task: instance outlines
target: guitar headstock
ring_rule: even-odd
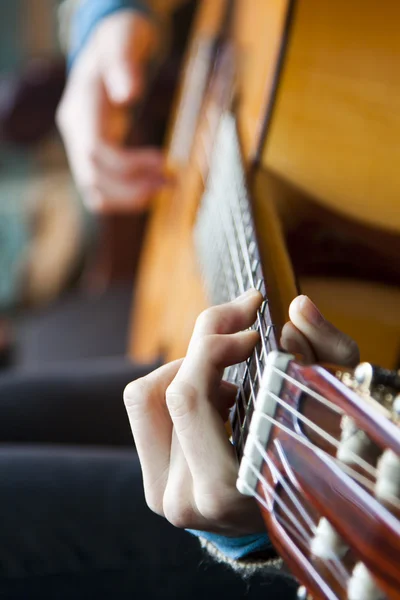
[[[269,356],[257,398],[239,474],[238,487],[243,493],[253,494],[258,501],[272,541],[294,574],[305,585],[298,597],[335,600],[377,600],[383,598],[400,599],[400,437],[399,418],[400,376],[362,363],[354,372],[303,365],[284,353],[274,352]]]

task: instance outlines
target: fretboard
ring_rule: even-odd
[[[194,233],[197,252],[202,271],[204,282],[211,304],[218,304],[230,301],[249,288],[253,287],[259,290],[265,299],[259,312],[254,328],[260,332],[261,342],[247,361],[226,370],[225,378],[238,386],[237,402],[231,416],[232,437],[240,459],[243,450],[266,358],[269,352],[277,347],[274,329],[269,309],[266,285],[261,264],[245,171],[241,154],[235,119],[231,113],[223,113],[214,144],[205,191],[199,209]]]

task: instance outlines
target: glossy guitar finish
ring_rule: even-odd
[[[291,361],[286,372],[282,374],[282,385],[271,434],[264,451],[260,448],[262,464],[255,494],[274,544],[293,572],[316,598],[347,600],[352,571],[356,564],[362,563],[368,570],[379,589],[385,594],[380,597],[396,600],[400,597],[400,497],[393,498],[393,502],[384,501],[376,495],[376,481],[373,474],[378,464],[377,473],[379,478],[379,457],[390,450],[400,458],[400,431],[398,425],[389,420],[390,413],[371,398],[368,402],[322,367],[308,367]],[[365,458],[370,471],[364,472],[363,463],[356,454],[350,462],[342,463],[338,458],[337,450],[341,444],[341,421],[344,415],[350,416],[357,429],[366,431],[376,451]],[[340,541],[337,553],[331,552],[332,559],[317,557],[313,552],[313,543],[321,517],[329,521]],[[337,441],[337,448],[332,444],[332,440]]]
[[[178,169],[176,185],[157,197],[140,269],[133,319],[131,354],[137,360],[150,361],[162,357],[169,360],[184,356],[196,316],[211,302],[200,273],[193,233],[209,170],[212,153],[221,121],[233,112],[241,159],[245,192],[251,202],[261,267],[266,278],[268,299],[257,325],[268,348],[258,356],[259,384],[268,351],[278,347],[280,327],[286,319],[289,302],[296,294],[296,286],[275,206],[271,200],[273,188],[262,166],[266,165],[285,177],[284,155],[290,157],[288,177],[296,186],[302,174],[311,174],[320,157],[299,142],[303,124],[301,114],[312,114],[318,99],[305,94],[301,105],[296,105],[291,86],[299,75],[298,63],[292,56],[306,30],[309,37],[304,48],[319,51],[326,32],[332,32],[329,19],[321,19],[325,31],[309,28],[306,17],[313,6],[317,12],[322,4],[334,12],[338,6],[354,15],[366,6],[360,2],[353,3],[305,2],[293,12],[293,3],[286,0],[237,0],[231,19],[229,42],[220,43],[227,3],[210,0],[203,3],[195,28],[168,149],[171,164]],[[307,588],[316,600],[347,600],[355,580],[352,573],[361,573],[371,590],[376,583],[389,600],[399,600],[400,579],[395,566],[400,563],[398,504],[375,497],[376,477],[380,475],[376,459],[389,450],[400,456],[400,437],[397,425],[390,421],[388,411],[350,389],[326,370],[291,363],[278,397],[287,406],[277,403],[269,439],[255,444],[262,463],[256,495],[273,543],[294,574]],[[240,455],[244,438],[242,425],[251,418],[251,404],[257,391],[253,386],[254,364],[248,361],[234,372],[248,403],[237,411],[233,429]],[[343,415],[349,416],[351,426],[367,435],[365,455],[357,459],[347,449],[347,461],[341,461]],[[191,102],[197,109],[192,137],[193,115],[182,119],[190,83],[190,65],[202,63],[201,103]],[[320,530],[329,530],[330,542],[343,553],[326,560],[313,550]],[[335,204],[339,197],[337,177],[325,188],[317,177],[312,192],[326,194],[328,204]],[[309,77],[320,85],[325,81],[322,72],[311,69]],[[295,128],[295,145],[290,150],[290,136],[285,128],[292,121]],[[346,87],[340,84],[333,89],[340,104]],[[283,59],[289,38],[290,24],[294,33],[285,65]],[[328,105],[320,105],[317,113],[329,121]],[[275,106],[276,84],[283,65],[283,78]],[[356,48],[360,43],[359,30],[357,35],[350,36]],[[297,158],[305,169],[299,174],[295,168]],[[397,40],[391,40],[394,53],[398,50]],[[379,180],[379,168],[373,174]]]
[[[218,116],[233,96],[233,88],[228,92],[233,83],[237,99],[235,111],[246,171],[250,171],[259,150],[263,134],[264,117],[271,99],[291,1],[287,0],[264,2],[257,0],[236,0],[231,18],[229,44],[234,70],[234,81],[229,81],[231,71],[215,64],[214,84],[207,88],[197,117],[198,127],[192,140],[180,137],[182,116],[187,111],[191,85],[191,70],[201,49],[214,46],[223,31],[228,3],[224,0],[207,0],[202,3],[195,23],[167,150],[167,156],[177,175],[176,185],[165,190],[156,198],[140,266],[132,318],[130,353],[136,360],[147,362],[159,359],[160,355],[166,360],[172,360],[185,354],[196,317],[209,303],[199,269],[192,233],[195,216],[204,188],[203,177],[209,158],[206,141],[209,146],[217,129]],[[260,236],[260,247],[263,263],[273,263],[270,277],[271,287],[280,290],[276,303],[276,322],[282,325],[286,319],[288,304],[297,291],[274,206],[266,201],[266,192],[257,173],[252,177],[254,210],[258,229],[262,232],[267,231],[270,223],[274,233],[270,238],[264,234]],[[215,55],[205,50],[202,61],[208,63],[211,75],[214,68]],[[226,90],[227,94],[216,99],[215,91],[218,87]],[[272,243],[274,250],[274,261],[270,260]],[[184,145],[184,151],[176,152],[180,145]],[[201,73],[207,72],[208,68],[202,68]]]

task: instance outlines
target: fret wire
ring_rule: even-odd
[[[215,236],[219,243],[220,252],[220,256],[222,257],[224,268],[225,273],[229,272],[229,277],[227,277],[228,284],[230,289],[230,295],[236,295],[236,288],[234,284],[234,279],[233,275],[234,271],[234,266],[230,260],[229,262],[229,257],[226,251],[226,245],[223,240],[223,238],[220,234],[220,232],[217,227],[217,223],[219,222],[218,208],[220,204],[218,194],[216,194],[218,200],[213,202],[210,199],[210,209],[212,217],[211,217],[213,222],[215,226]],[[215,184],[212,180],[212,185],[216,186]]]
[[[212,208],[219,204],[218,202],[212,202],[208,192],[205,204],[205,208],[207,208],[210,215],[209,221],[213,226],[214,232],[213,239],[218,240],[218,244],[219,254],[222,259],[224,273],[227,284],[230,290],[230,296],[232,297],[227,299],[233,299],[237,294],[232,285],[233,278],[231,275],[231,269],[229,269],[230,272],[228,276],[227,259],[225,250],[225,246],[222,242],[220,234],[219,236],[220,231],[216,227],[218,219],[213,216]],[[212,264],[218,264],[216,260],[206,261]],[[217,279],[215,278],[220,274],[216,273],[213,279]],[[214,188],[210,188],[212,192],[216,193],[215,192]],[[215,289],[215,285],[209,287],[212,287]]]
[[[261,381],[262,376],[260,360],[260,356],[259,358],[257,347],[256,347],[254,351],[255,353],[256,363],[258,372],[259,380]]]
[[[226,181],[230,182],[229,172],[227,177],[220,176],[219,184],[222,189],[219,197],[225,200],[221,202],[215,202],[215,204],[226,241],[227,249],[230,255],[238,284],[240,292],[243,293],[246,287],[242,275],[240,264],[240,257],[233,230],[231,220],[226,212],[230,197],[235,194],[236,190],[226,189],[225,187]],[[221,174],[226,174],[226,169],[229,162],[225,160],[225,156],[224,149],[221,145],[218,147],[220,164],[222,155],[224,159],[220,165]]]
[[[233,299],[237,294],[232,284],[233,278],[227,264],[225,249],[221,243],[220,239],[219,232],[216,228],[216,220],[211,212],[212,204],[208,198],[209,192],[207,191],[204,199],[204,203],[202,207],[203,215],[203,220],[207,210],[208,215],[208,224],[211,225],[213,233],[211,239],[217,241],[217,250],[223,266],[223,273],[226,283],[229,299]],[[202,254],[208,254],[210,249],[209,235],[202,245],[206,249],[202,251]],[[218,260],[217,262],[213,256],[214,260],[210,260],[202,261],[205,263],[204,267],[218,265]],[[213,281],[220,276],[219,271],[212,276]],[[197,238],[201,240],[201,236],[197,234]],[[212,287],[216,286],[209,286]]]
[[[200,208],[203,214],[203,219],[206,212],[210,215],[207,220],[209,225],[212,224],[215,234],[210,238],[217,241],[217,250],[222,261],[224,274],[228,292],[228,298],[230,295],[230,299],[237,295],[232,287],[233,278],[231,277],[231,273],[228,274],[227,263],[223,246],[220,242],[219,244],[220,239],[219,232],[217,228],[217,220],[212,217],[212,209],[214,202],[210,201],[210,195],[213,190],[211,186],[212,179],[210,175],[205,185],[206,189],[204,200],[208,200],[207,202],[203,202],[203,204]],[[213,292],[214,296],[216,287],[214,283],[218,278],[219,281],[218,272],[214,272],[211,277],[211,282],[209,282],[209,286]],[[207,260],[202,262],[207,271],[208,271],[207,267],[218,262],[211,260]],[[203,244],[206,248],[205,254],[209,256],[210,250],[210,244]],[[210,120],[208,112],[206,110],[206,114],[209,124],[210,129]],[[203,146],[205,145],[204,141],[201,139]],[[226,301],[226,298],[221,299]],[[211,136],[207,136],[208,139]],[[208,240],[210,239],[208,235]]]
[[[245,284],[242,275],[240,265],[240,259],[238,250],[236,244],[232,242],[232,236],[234,242],[234,237],[231,230],[228,233],[227,228],[228,223],[224,216],[222,212],[221,205],[219,202],[215,202],[218,208],[219,212],[219,216],[226,239],[227,243],[227,248],[232,260],[233,265],[239,287],[240,293],[243,293],[245,290]]]
[[[236,194],[231,194],[231,200],[228,204],[231,210],[233,221],[237,230],[244,260],[248,271],[249,280],[251,281],[252,287],[254,287],[254,281],[253,274],[250,262],[250,257],[249,246],[247,243],[246,235],[243,222],[243,212],[241,211],[240,200]],[[244,183],[242,180],[238,186],[239,190],[244,188]],[[233,174],[233,180],[234,182],[236,177],[240,177],[240,174],[237,172]],[[237,204],[238,211],[233,208],[233,202]],[[252,226],[252,237],[254,240],[254,229]],[[235,150],[238,154],[238,150],[235,144]],[[237,211],[240,213],[239,218],[238,217]],[[247,206],[246,208],[247,212],[249,209]]]
[[[256,287],[266,294],[261,269],[245,181],[241,163],[240,152],[232,119],[228,118],[226,131],[229,136],[229,142],[221,135],[217,135],[212,151],[213,155],[212,163],[208,176],[195,230],[205,275],[211,295],[215,301],[225,301],[237,296],[237,292],[243,293],[248,286]],[[244,379],[244,384],[239,380],[240,392],[237,397],[236,418],[240,430],[239,447],[243,445],[250,418],[251,390],[254,392],[260,373],[263,353],[266,358],[268,351],[268,340],[271,329],[266,326],[264,315],[259,312],[257,316],[257,322],[260,332],[262,351],[255,354],[246,366],[246,370],[241,373],[242,367],[227,371],[226,376]],[[207,157],[209,153],[211,135],[212,115],[206,110],[209,130],[202,131],[201,143],[204,149],[203,155]],[[247,400],[247,386],[252,386]],[[256,374],[252,373],[255,366]]]
[[[239,422],[241,423],[240,430],[240,452],[243,453],[244,449],[244,430],[241,422],[240,415],[240,409],[239,412]],[[246,400],[243,401],[244,392],[243,387],[241,381],[239,384],[239,392],[242,399],[242,405],[245,410],[246,410]]]
[[[264,360],[267,358],[268,354],[268,352],[266,344],[266,338],[265,340],[263,329],[261,324],[261,336],[262,351],[264,354]],[[267,331],[266,334],[267,336]]]
[[[239,231],[238,223],[241,220],[235,217],[235,213],[232,206],[232,202],[236,198],[236,194],[231,194],[232,201],[227,204],[231,208],[231,216],[233,224],[238,234],[239,241],[241,248],[244,264],[247,270],[247,275],[252,287],[255,287],[253,273],[251,267],[248,250],[247,240],[243,238],[242,231]]]

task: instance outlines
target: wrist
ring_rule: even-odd
[[[205,541],[209,543],[219,551],[223,555],[229,559],[234,560],[240,560],[251,554],[265,551],[269,551],[273,549],[272,543],[266,533],[259,533],[236,537],[228,537],[218,534],[194,530],[188,530],[191,534],[196,536],[202,541],[203,545]]]
[[[68,48],[68,68],[70,69],[85,46],[100,22],[104,19],[118,12],[125,11],[137,12],[148,17],[152,17],[152,14],[147,4],[144,0],[80,0],[70,20]],[[77,0],[72,0],[75,4]]]

